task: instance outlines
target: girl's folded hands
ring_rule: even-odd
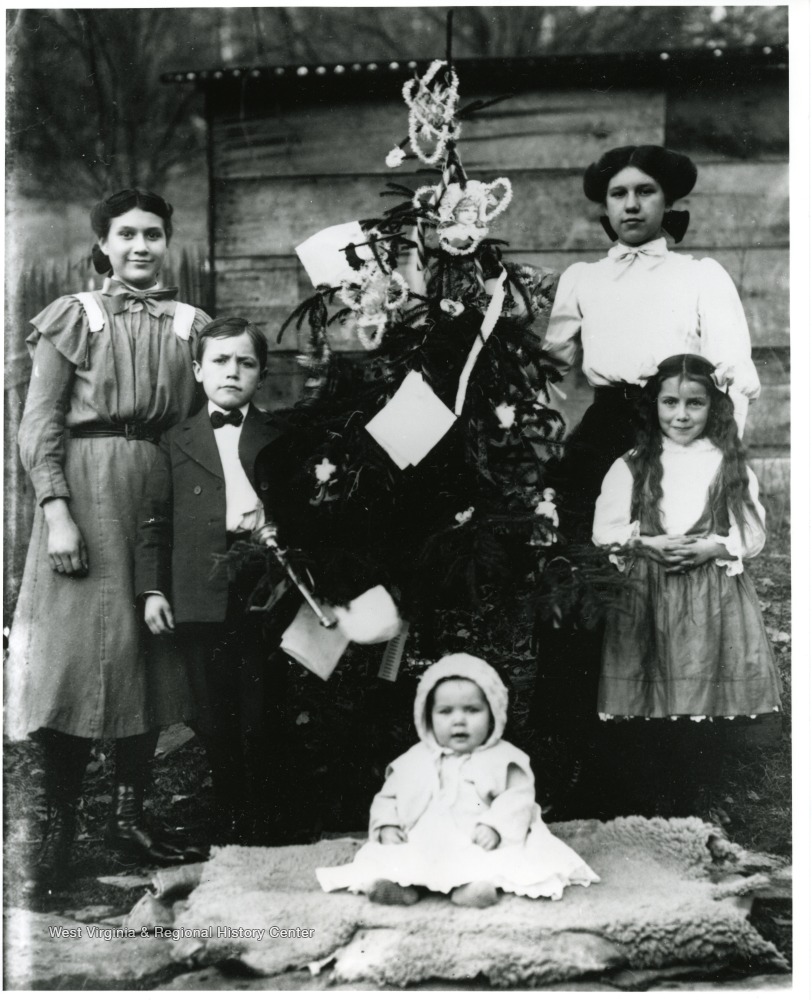
[[[685,572],[713,559],[732,558],[724,545],[712,539],[685,535],[662,535],[655,536],[642,536],[639,541],[640,547],[648,557],[665,565],[667,572]]]

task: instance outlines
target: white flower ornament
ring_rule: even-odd
[[[337,470],[336,466],[325,457],[320,463],[316,465],[314,471],[316,479],[319,483],[329,483]]]
[[[442,311],[454,317],[458,316],[463,312],[465,307],[464,304],[458,301],[450,299],[442,299],[440,302],[440,307]]]
[[[404,162],[406,155],[405,151],[399,146],[395,146],[387,155],[385,161],[386,166],[390,168],[395,168],[399,166]]]
[[[338,297],[352,310],[356,318],[356,332],[363,347],[369,351],[377,349],[381,344],[386,328],[396,311],[408,300],[409,286],[398,271],[385,272],[375,260],[369,260],[353,279],[342,281]]]
[[[509,430],[514,426],[516,418],[516,410],[514,405],[505,402],[496,406],[494,411],[499,422],[500,429]]]
[[[460,527],[470,521],[473,515],[475,508],[472,506],[463,511],[459,512],[455,515],[455,519]]]

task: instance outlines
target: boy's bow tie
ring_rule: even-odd
[[[221,428],[226,424],[231,424],[238,428],[243,421],[243,413],[238,409],[223,413],[218,410],[211,411],[210,418],[212,426],[215,430]]]

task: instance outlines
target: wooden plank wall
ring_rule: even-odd
[[[521,260],[561,270],[573,261],[599,259],[609,244],[597,222],[599,210],[584,199],[581,186],[582,168],[605,150],[622,144],[665,143],[693,155],[701,169],[696,189],[679,207],[689,207],[693,221],[680,251],[716,258],[733,276],[743,298],[764,390],[748,421],[748,443],[753,451],[778,455],[788,449],[789,383],[788,257],[789,227],[788,165],[782,145],[787,115],[787,88],[770,83],[701,95],[649,89],[525,92],[466,122],[459,150],[470,176],[481,179],[511,178],[514,200],[491,233],[510,242],[510,252]],[[406,113],[395,85],[392,98],[255,110],[242,115],[227,107],[214,115],[212,136],[217,315],[241,314],[264,325],[275,356],[263,403],[270,408],[293,401],[301,390],[302,378],[294,360],[299,346],[292,331],[277,345],[276,334],[292,307],[312,290],[293,247],[323,227],[376,214],[387,204],[378,196],[389,179],[417,187],[433,178],[409,168],[414,160],[393,171],[384,167],[385,154],[406,135]],[[582,378],[573,378],[568,409],[575,420],[591,396]],[[352,338],[343,337],[337,349],[358,349]]]

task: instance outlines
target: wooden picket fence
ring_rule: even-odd
[[[19,589],[33,519],[34,499],[31,484],[19,461],[17,438],[31,372],[31,361],[25,341],[31,330],[29,320],[60,295],[102,287],[102,280],[88,260],[66,266],[38,262],[23,270],[15,286],[7,289],[4,322],[4,508],[3,602],[4,624],[9,624]],[[178,285],[178,300],[197,305],[210,313],[210,286],[208,259],[204,248],[188,247],[176,252],[171,251],[162,273],[162,279],[166,285]]]

